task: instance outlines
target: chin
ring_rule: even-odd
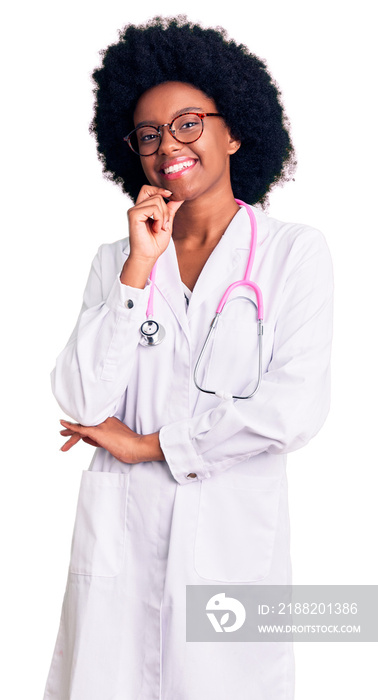
[[[192,201],[196,199],[199,195],[198,191],[194,191],[189,188],[185,187],[181,187],[173,186],[171,182],[169,188],[172,192],[171,198],[169,196],[169,201]]]

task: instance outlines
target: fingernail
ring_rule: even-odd
[[[171,191],[167,189],[163,190],[168,194],[172,194],[172,191]]]

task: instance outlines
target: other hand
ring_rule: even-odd
[[[70,439],[62,446],[61,451],[66,452],[81,440],[96,447],[101,447],[107,450],[118,460],[126,463],[133,464],[145,461],[164,461],[164,455],[160,447],[158,432],[144,436],[135,432],[115,417],[109,417],[103,422],[96,426],[85,426],[65,420],[59,421],[64,428],[60,433]]]

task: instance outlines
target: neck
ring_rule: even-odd
[[[175,217],[172,237],[175,243],[188,249],[193,249],[210,247],[214,247],[218,242],[239,209],[231,190],[226,196],[219,197],[219,193],[212,196],[208,193],[204,196],[192,201],[188,200],[184,202],[178,211]]]

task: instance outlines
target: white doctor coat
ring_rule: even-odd
[[[262,385],[254,398],[246,401],[223,399],[196,390],[192,371],[223,292],[230,283],[243,277],[250,247],[250,222],[244,207],[236,215],[203,268],[187,308],[172,240],[158,262],[153,315],[167,331],[161,346],[141,347],[139,329],[145,317],[150,285],[138,290],[121,284],[119,276],[128,253],[128,239],[101,246],[91,268],[77,325],[52,374],[53,391],[63,411],[83,425],[95,425],[114,415],[140,434],[158,431],[166,461],[131,465],[119,462],[106,450],[97,448],[89,469],[82,474],[67,583],[59,631],[43,700],[292,700],[294,691],[292,650],[289,643],[186,643],[185,612],[186,584],[290,584],[289,526],[285,466],[287,453],[306,444],[323,425],[329,406],[329,370],[332,324],[332,268],[328,248],[321,233],[307,226],[278,222],[254,207],[259,232],[252,277],[262,290],[265,308]],[[204,387],[239,394],[251,392],[257,376],[257,334],[255,309],[245,297],[255,298],[252,292],[243,287],[225,308],[198,376]]]

